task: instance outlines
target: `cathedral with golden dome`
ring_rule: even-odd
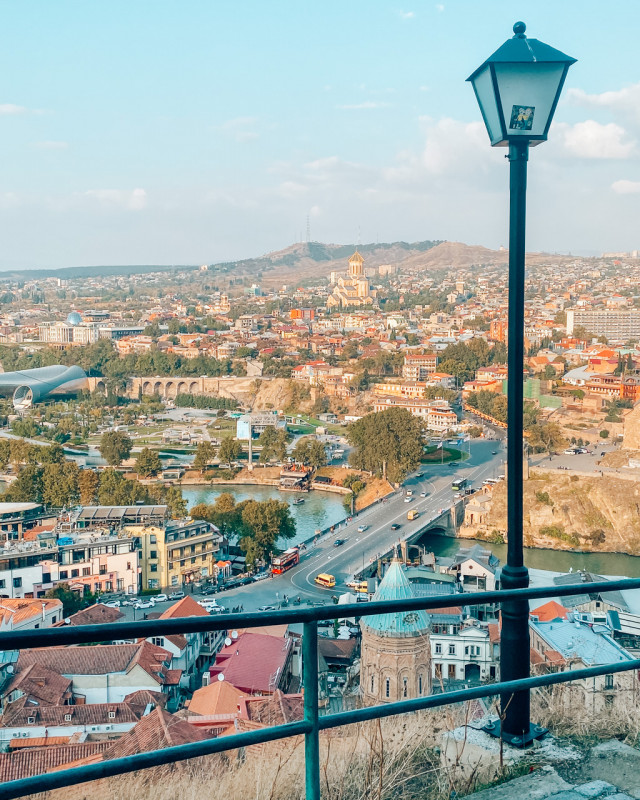
[[[375,289],[371,289],[369,281],[364,272],[364,260],[360,253],[356,250],[349,259],[348,264],[349,269],[347,274],[337,276],[332,294],[328,297],[327,304],[328,308],[361,306],[372,305],[377,295]]]

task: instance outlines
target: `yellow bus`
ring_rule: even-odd
[[[333,588],[336,583],[335,579],[333,575],[321,573],[315,577],[314,582],[319,585],[329,588]]]
[[[416,509],[412,509],[408,511],[407,515],[407,519],[409,520],[413,520],[419,517],[419,513]]]
[[[351,588],[357,593],[368,593],[368,580],[362,581],[355,581],[350,584],[350,589]]]

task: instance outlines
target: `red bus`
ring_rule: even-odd
[[[271,568],[273,574],[281,574],[285,572],[289,569],[298,564],[300,559],[299,554],[299,548],[295,547],[288,549],[278,556],[272,558]]]

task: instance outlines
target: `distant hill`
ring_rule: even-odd
[[[33,280],[51,277],[65,279],[69,279],[99,276],[110,276],[144,274],[156,272],[165,272],[198,269],[196,265],[114,265],[108,266],[81,266],[52,269],[25,269],[0,271],[0,280]]]

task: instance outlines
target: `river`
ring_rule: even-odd
[[[634,577],[640,577],[640,557],[614,553],[581,553],[570,551],[561,551],[533,548],[524,548],[524,561],[527,568],[568,573],[571,567],[574,571],[582,569],[595,574]],[[507,545],[434,535],[425,538],[426,547],[438,556],[454,556],[460,548],[472,546],[478,544],[491,551],[505,564],[507,557]]]
[[[189,508],[199,503],[213,504],[217,496],[225,492],[233,495],[237,502],[249,499],[260,501],[271,499],[283,500],[289,504],[292,516],[296,524],[296,537],[286,542],[288,547],[310,538],[316,530],[326,528],[344,519],[346,515],[342,504],[343,494],[324,492],[315,490],[304,494],[278,491],[276,487],[262,486],[236,486],[228,485],[213,488],[206,486],[182,487],[182,493]],[[297,497],[304,497],[304,503],[297,505],[292,504]]]

